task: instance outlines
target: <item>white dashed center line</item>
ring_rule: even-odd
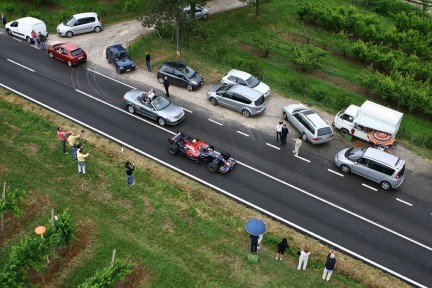
[[[344,175],[335,171],[331,170],[332,169],[327,169],[328,171],[342,177],[344,177]]]
[[[409,206],[414,206],[410,203],[405,201],[398,198],[395,199],[400,202]]]
[[[34,72],[36,71],[32,69],[27,67],[12,60],[8,59],[6,60],[8,61],[15,64],[16,65],[17,65],[28,70],[32,72]]]
[[[300,159],[306,162],[310,163],[311,161],[302,157],[294,155],[295,157]]]
[[[223,124],[218,122],[211,119],[207,119],[210,121],[218,125],[223,126]]]
[[[280,148],[271,144],[267,143],[265,144],[275,149],[280,150]]]
[[[241,134],[247,137],[249,137],[249,135],[240,131],[237,131],[237,133]]]
[[[372,187],[365,184],[362,184],[362,186],[363,186],[370,189],[374,191],[377,191],[377,189]]]
[[[191,113],[192,113],[192,111],[187,109],[183,107],[180,107],[185,111]]]

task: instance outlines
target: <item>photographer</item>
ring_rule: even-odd
[[[133,180],[133,176],[134,166],[133,162],[127,161],[125,165],[125,169],[127,177],[127,183],[129,186],[133,186],[135,184]]]
[[[78,135],[76,132],[72,132],[70,136],[67,139],[67,141],[70,147],[72,156],[74,160],[77,160],[77,149],[78,149],[82,146],[79,146],[79,139],[81,136],[82,135]],[[84,130],[82,130],[81,133],[84,133]]]

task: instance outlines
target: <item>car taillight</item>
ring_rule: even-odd
[[[396,174],[396,179],[399,179],[400,177],[400,172],[398,172],[397,176]]]
[[[312,139],[316,141],[320,139],[317,137],[316,137]]]

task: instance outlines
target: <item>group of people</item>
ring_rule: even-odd
[[[62,150],[65,155],[69,154],[66,149],[66,141],[70,148],[71,154],[73,159],[78,162],[78,172],[86,175],[86,165],[85,160],[89,155],[90,150],[86,153],[83,152],[83,145],[79,141],[81,135],[73,131],[67,131],[61,127],[57,127],[57,135],[60,141],[62,146]],[[83,129],[80,133],[84,133]]]
[[[142,103],[147,104],[151,103],[151,101],[153,101],[156,95],[155,96],[155,92],[154,89],[151,89],[143,95]]]
[[[283,122],[279,122],[276,127],[276,142],[279,142],[279,140],[281,141],[281,145],[285,145],[286,147],[286,140],[289,133],[289,131],[287,127]],[[295,142],[294,151],[293,152],[295,156],[298,156],[298,154],[302,141],[301,137],[300,136],[292,139],[296,141]]]
[[[323,280],[329,281],[330,279],[336,263],[336,257],[333,251],[331,249],[329,253],[328,253],[322,277]],[[297,252],[298,257],[299,255],[299,260],[297,268],[299,270],[306,270],[307,265],[310,254],[309,250],[306,246],[305,248]],[[288,242],[287,238],[283,238],[277,245],[277,250],[275,260],[282,260],[285,253],[289,248]],[[256,253],[259,249],[261,241],[264,238],[262,234],[258,236],[250,235],[250,253]]]
[[[36,48],[40,49],[46,51],[47,49],[45,42],[46,38],[39,30],[38,34],[34,31],[36,30],[32,30],[31,35],[32,38]],[[39,42],[41,47],[39,48]]]

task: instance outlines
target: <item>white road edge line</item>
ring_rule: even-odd
[[[130,114],[130,113],[111,104],[105,102],[91,95],[77,89],[75,89],[75,91],[97,101],[106,105],[110,107],[135,118],[148,124],[165,131],[173,135],[177,134],[173,132],[154,123],[148,121],[142,118],[137,116],[138,115]]]
[[[379,191],[375,188],[362,183],[362,187],[363,186],[374,191]]]
[[[12,38],[15,40],[20,42],[24,42],[22,41],[21,40],[14,37]]]
[[[187,109],[183,107],[180,107],[185,111],[186,111],[190,113],[192,113],[192,111]]]
[[[397,198],[396,199],[396,200],[407,205],[412,207],[414,205],[410,203],[401,199]]]
[[[328,171],[337,175],[341,177],[344,177],[344,175],[338,172],[334,171],[330,169],[327,169]]]
[[[302,157],[294,155],[295,157],[300,159],[306,162],[310,163],[311,161]]]
[[[211,119],[207,119],[210,121],[218,125],[223,126],[223,124]]]
[[[8,61],[15,64],[16,65],[17,65],[28,70],[32,72],[34,72],[36,71],[23,65],[12,60],[8,59],[6,60]]]
[[[267,143],[266,144],[266,145],[278,150],[280,150],[280,148],[271,144]]]
[[[16,90],[1,83],[0,86],[21,96],[26,99],[81,125],[87,127],[95,132],[108,138],[144,156],[194,180],[215,190],[245,205],[253,208],[267,215],[295,228],[320,240],[324,241],[328,244],[352,255],[370,264],[391,274],[417,286],[423,288],[428,288],[428,287],[381,265],[375,262],[329,240],[315,233],[297,225],[260,207],[245,200],[222,189],[195,176],[172,165],[132,146],[118,139],[83,122],[53,108]],[[237,161],[238,164],[264,175],[274,180],[312,197],[339,209],[345,212],[383,229],[422,247],[432,251],[432,248],[409,238],[383,226],[354,213],[328,201],[316,196],[297,187],[283,181],[277,178],[241,162]],[[157,127],[174,135],[175,133],[158,126]]]
[[[96,71],[89,68],[87,68],[87,70],[94,73],[111,80],[126,86],[133,89],[138,89],[130,85],[113,78],[110,77]]]
[[[247,137],[249,137],[249,135],[240,131],[237,130],[237,134],[238,133]]]

